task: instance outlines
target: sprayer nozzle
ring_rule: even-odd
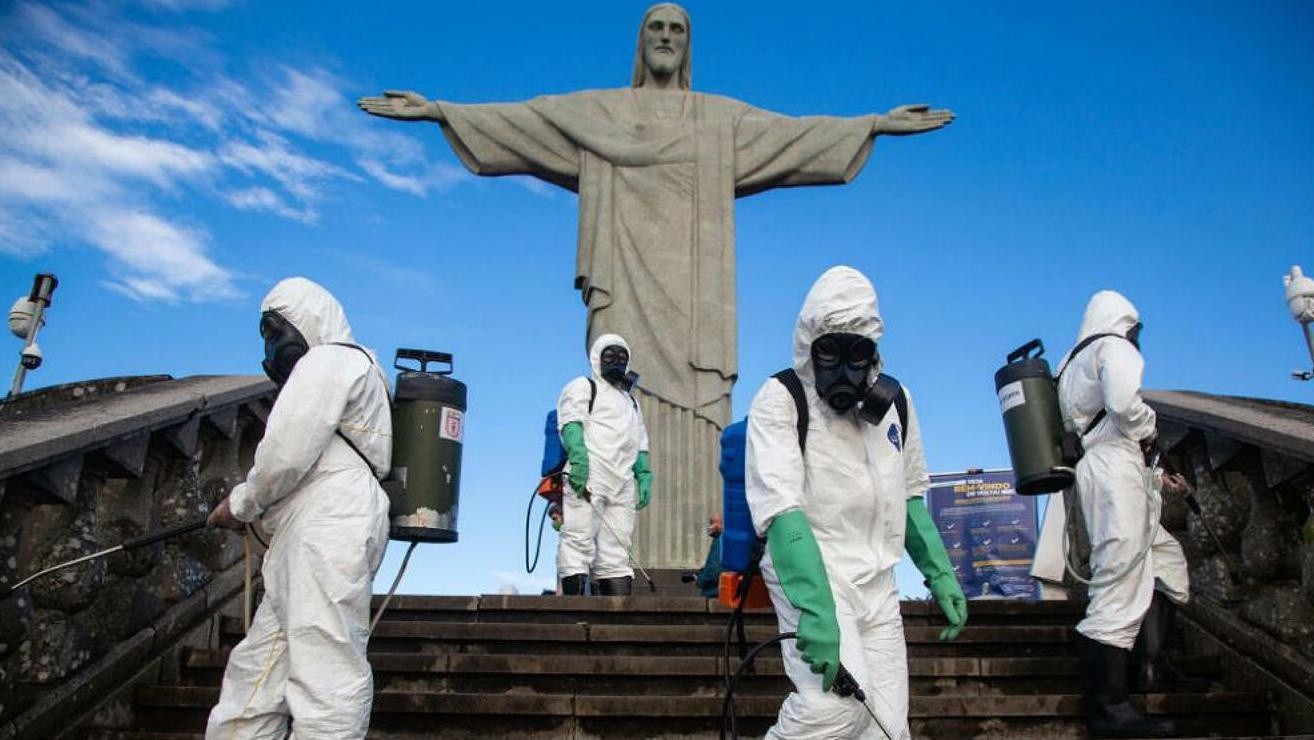
[[[866,703],[865,694],[852,674],[841,664],[838,669],[835,681],[831,689],[840,696],[846,698],[851,696],[860,702]]]

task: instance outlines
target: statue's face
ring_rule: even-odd
[[[645,64],[655,74],[664,76],[677,73],[680,68],[687,50],[688,38],[688,29],[682,14],[671,8],[660,8],[650,16],[643,30],[643,53]]]

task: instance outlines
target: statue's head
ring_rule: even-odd
[[[690,47],[691,27],[689,15],[685,9],[675,3],[660,3],[649,8],[644,15],[639,34],[632,83],[632,87],[642,87],[650,74],[654,77],[668,77],[675,75],[679,88],[687,90],[691,88],[691,52]]]

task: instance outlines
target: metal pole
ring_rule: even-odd
[[[1314,365],[1314,327],[1309,323],[1302,323],[1302,327],[1311,359],[1311,364]]]

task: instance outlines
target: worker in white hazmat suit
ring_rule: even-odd
[[[629,560],[636,512],[649,505],[652,481],[647,434],[639,407],[631,393],[634,375],[629,371],[631,360],[628,343],[619,335],[607,334],[597,337],[590,350],[591,376],[580,376],[566,385],[557,402],[558,427],[567,456],[566,479],[557,561],[563,595],[583,595],[592,576],[592,592],[601,595],[630,595],[634,573]]]
[[[206,738],[284,738],[291,717],[296,738],[364,738],[368,727],[373,693],[372,671],[366,659],[372,579],[389,540],[388,499],[376,479],[388,472],[391,460],[391,418],[386,378],[371,353],[355,344],[341,305],[326,289],[302,277],[280,281],[262,301],[260,330],[266,346],[265,369],[280,388],[248,476],[211,514],[212,525],[235,527],[259,520],[271,537],[262,570],[265,594],[245,638],[230,652],[219,701],[209,716]]]
[[[799,315],[793,341],[793,382],[786,370],[764,384],[753,401],[747,422],[746,493],[755,529],[767,541],[761,569],[772,598],[781,632],[797,631],[797,640],[781,643],[785,669],[794,686],[767,736],[773,738],[881,738],[886,730],[895,738],[909,737],[907,658],[894,570],[906,547],[950,623],[940,639],[954,639],[967,620],[966,602],[941,541],[922,500],[929,483],[917,416],[904,389],[894,383],[903,399],[882,408],[873,395],[884,377],[875,344],[884,334],[875,292],[866,277],[849,267],[835,267],[823,274],[810,290]],[[841,663],[860,685],[878,722],[856,700],[831,693]]]
[[[1187,566],[1180,543],[1159,526],[1162,483],[1157,472],[1146,465],[1147,455],[1156,438],[1156,413],[1140,398],[1144,363],[1138,347],[1142,324],[1133,304],[1117,292],[1107,290],[1096,293],[1087,304],[1077,343],[1060,364],[1058,390],[1060,408],[1066,428],[1081,434],[1084,454],[1076,466],[1076,488],[1091,543],[1091,585],[1086,616],[1077,626],[1088,727],[1095,736],[1161,736],[1175,734],[1171,720],[1147,718],[1129,702],[1129,680],[1137,673],[1143,688],[1165,678],[1154,670],[1165,665],[1161,651],[1169,629],[1173,604],[1185,604],[1190,594]],[[1140,652],[1139,670],[1133,664],[1133,646]],[[1146,548],[1148,535],[1151,543],[1142,560],[1135,560]],[[1122,573],[1126,576],[1104,585]]]

